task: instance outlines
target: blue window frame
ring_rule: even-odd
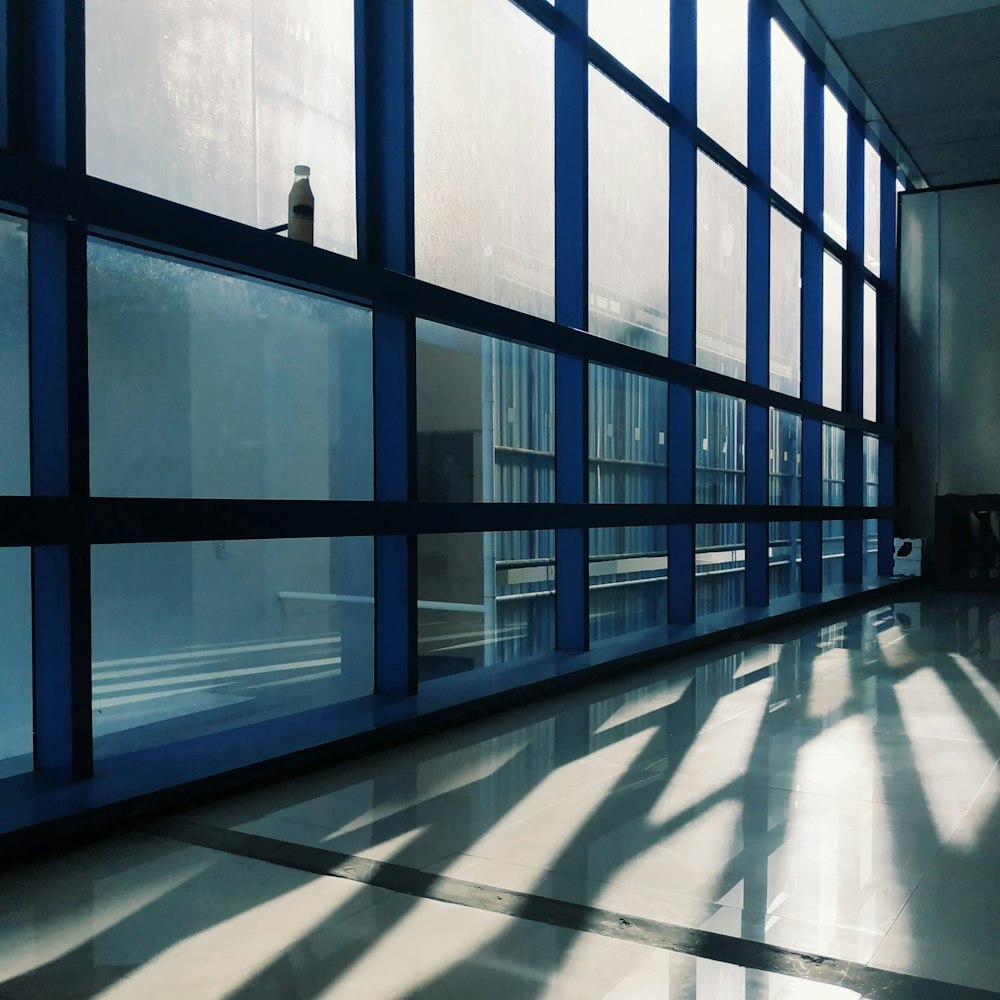
[[[34,19],[2,21],[26,37],[0,38],[0,49],[37,53],[37,72],[11,61],[0,126],[0,193],[6,230],[27,231],[29,311],[0,301],[4,343],[29,343],[34,365],[15,377],[30,418],[30,447],[0,438],[0,461],[21,447],[20,487],[0,496],[0,548],[17,555],[22,590],[30,578],[33,633],[20,648],[33,659],[34,767],[49,783],[93,781],[95,804],[126,794],[112,776],[142,767],[152,790],[349,735],[387,699],[404,718],[422,683],[467,683],[483,664],[512,686],[532,677],[539,658],[591,652],[590,664],[611,661],[640,633],[648,649],[668,650],[673,626],[821,591],[825,582],[851,585],[887,566],[894,512],[895,163],[786,16],[767,0],[673,0],[652,23],[659,40],[616,31],[592,0],[595,36],[587,45],[588,0],[489,0],[513,59],[529,69],[514,81],[483,59],[447,3],[435,7],[435,37],[415,23],[415,0],[337,0],[354,32],[354,51],[340,54],[321,108],[354,128],[351,156],[340,160],[337,239],[312,249],[246,223],[266,216],[169,202],[155,183],[121,186],[87,175],[85,11],[82,4],[54,0]],[[208,580],[239,544],[319,539],[328,564],[339,539],[371,539],[361,550],[363,593],[324,564],[279,582],[280,560],[261,570],[258,602],[292,592],[364,610],[372,670],[341,714],[336,693],[295,727],[171,730],[174,735],[114,769],[94,749],[94,677],[95,639],[92,553],[129,545],[197,547]],[[122,299],[88,330],[87,253],[94,240],[113,240],[135,268],[164,258],[220,278],[259,342],[258,360],[208,355],[195,395],[179,367],[171,383],[180,439],[205,416],[211,377],[220,381],[212,425],[240,451],[240,490],[102,490],[90,449],[110,400],[107,379],[87,379],[94,351],[115,337],[144,378],[159,364],[142,339],[142,317]],[[316,300],[341,303],[297,324],[325,331],[301,399],[288,383],[292,330],[261,311]],[[319,486],[283,493],[291,450],[271,430],[292,427],[336,465]],[[443,110],[414,85],[416,36],[421,74],[449,28],[454,86]],[[734,43],[742,103],[727,120],[705,74]],[[448,245],[447,212],[476,253],[455,258],[477,281],[427,267],[429,239]],[[465,138],[434,131],[454,121],[519,161],[500,186]],[[155,267],[142,278],[180,331],[199,309],[182,286],[166,290]],[[461,154],[461,186],[425,199],[436,161]],[[270,400],[252,437],[224,413],[250,397]],[[213,602],[224,589],[196,588],[189,567],[177,565],[174,600]],[[737,38],[711,38],[715,8],[738,11]],[[339,644],[361,614],[314,616]],[[641,166],[601,143],[636,141],[654,153]],[[653,249],[638,272],[626,252],[631,229]],[[132,441],[158,401],[139,390]],[[287,134],[256,155],[292,156]],[[176,631],[170,653],[199,654],[196,628],[185,651]],[[224,382],[233,364],[243,364],[244,389]],[[124,115],[144,113],[135,96],[118,102]],[[530,129],[509,108],[533,108]],[[716,187],[730,194],[724,212],[712,198]],[[105,45],[122,26],[104,18]],[[364,489],[333,490],[333,482],[364,482]],[[462,632],[476,652],[455,652]],[[321,50],[309,54],[324,80]]]

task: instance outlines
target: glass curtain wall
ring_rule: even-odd
[[[17,156],[0,148],[0,648],[0,778],[32,770],[56,736],[35,726],[63,704],[51,692],[74,670],[91,704],[73,706],[75,773],[111,773],[115,759],[193,742],[212,760],[212,738],[273,729],[291,750],[298,720],[410,697],[428,682],[473,690],[477,675],[559,653],[669,642],[672,627],[798,595],[804,580],[845,581],[844,519],[864,521],[863,574],[874,574],[879,529],[892,515],[877,505],[879,444],[895,436],[887,397],[895,269],[879,257],[894,226],[881,187],[889,155],[870,134],[794,28],[762,0],[701,0],[673,20],[669,0],[597,0],[552,8],[515,0],[415,0],[376,6],[341,0],[88,1],[79,31],[68,24],[59,73],[86,101],[67,104],[67,160],[46,165],[59,219],[23,176],[41,150],[20,134]],[[282,233],[295,165],[309,165],[315,202],[313,247]],[[66,665],[39,651],[50,629],[71,649],[64,608],[93,625]],[[797,512],[793,510],[819,481],[826,511],[820,552]],[[46,559],[53,553],[88,570],[67,581]],[[810,444],[802,419],[822,420],[821,450]],[[848,432],[863,441],[863,463],[844,455]],[[42,517],[46,504],[87,514]],[[872,511],[836,509],[858,495]],[[807,107],[824,117],[806,131]],[[823,188],[822,208],[804,196]]]

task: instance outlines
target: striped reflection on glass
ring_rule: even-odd
[[[267,539],[100,545],[92,548],[93,636],[93,716],[95,757],[104,758],[131,750],[165,744],[320,708],[373,693],[373,545],[371,537],[329,538]]]
[[[419,682],[423,683],[477,669],[511,663],[551,651],[554,646],[555,602],[555,532],[523,531],[423,535],[418,539],[417,596]]]

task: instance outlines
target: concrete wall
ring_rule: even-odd
[[[941,493],[1000,493],[1000,448],[996,431],[1000,394],[1000,184],[945,191],[910,194],[902,197],[900,295],[900,423],[914,434],[913,444],[900,452],[900,497],[913,510],[910,520],[900,530],[924,537],[933,538],[934,497]]]

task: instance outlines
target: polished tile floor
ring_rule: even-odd
[[[213,804],[149,828],[0,874],[0,996],[3,1000],[335,998],[464,997],[667,998],[671,1000],[839,1000],[864,997],[969,998],[1000,990],[1000,689],[1000,601],[975,596],[927,595],[872,608],[631,674],[353,762]]]

